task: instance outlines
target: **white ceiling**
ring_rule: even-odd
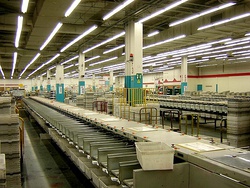
[[[29,79],[42,74],[48,69],[54,65],[61,63],[79,54],[79,52],[91,47],[123,31],[125,25],[130,21],[137,21],[154,12],[175,2],[174,0],[136,0],[125,8],[104,22],[101,18],[125,0],[82,0],[70,16],[64,18],[64,14],[74,0],[30,0],[28,10],[25,14],[21,13],[21,0],[0,0],[0,64],[7,79],[11,77],[14,51],[18,53],[16,66],[14,72],[13,78],[18,79],[25,66],[27,66],[37,53],[41,53],[40,57],[23,73],[22,78],[27,78],[30,73],[59,53],[59,57],[30,76]],[[143,56],[155,56],[161,53],[166,53],[165,58],[159,61],[165,61],[157,67],[157,63],[145,65],[145,72],[149,69],[152,71],[162,71],[179,65],[179,60],[182,55],[188,55],[190,65],[201,66],[209,66],[216,65],[220,63],[237,63],[243,60],[249,62],[250,39],[246,38],[245,34],[250,32],[250,16],[206,29],[202,30],[197,30],[199,27],[222,20],[228,19],[246,13],[250,13],[250,0],[189,0],[181,5],[143,23],[143,31],[144,33],[143,46],[145,46],[181,35],[186,35],[185,38],[180,39],[143,50]],[[102,67],[102,72],[111,70],[104,67],[124,62],[126,57],[122,55],[124,48],[115,51],[104,55],[103,52],[110,49],[125,43],[123,36],[97,48],[85,54],[86,60],[100,54],[100,58],[85,63],[87,68],[86,75],[91,74],[91,69],[96,69]],[[169,27],[170,23],[223,4],[234,1],[235,5],[173,27]],[[233,43],[229,44],[222,42],[215,44],[203,50],[203,54],[196,52],[200,49],[191,49],[188,53],[184,54],[176,51],[182,49],[227,38],[233,40],[244,38],[244,43],[237,44]],[[61,49],[93,25],[97,25],[98,28],[66,50],[60,54]],[[15,49],[15,39],[17,27],[17,19],[18,15],[24,15],[24,22],[20,40],[19,47]],[[39,50],[42,45],[59,21],[63,23],[63,25],[43,51]],[[89,67],[88,65],[92,63],[110,58],[115,56],[119,57],[115,60],[98,65]],[[160,33],[152,37],[147,37],[147,34],[157,29]],[[65,73],[73,71],[78,67],[73,67],[65,69]],[[64,66],[77,63],[77,59],[68,63]],[[221,54],[225,54],[225,58],[217,59]],[[245,51],[244,56],[240,56],[240,51]],[[124,68],[122,66],[118,72],[123,72]],[[219,49],[224,51],[218,52]],[[147,64],[145,59],[144,64]]]

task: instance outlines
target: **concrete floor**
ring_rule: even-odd
[[[31,123],[28,118],[24,110],[21,115],[25,121],[25,133],[24,158],[22,168],[22,187],[25,188],[71,188],[69,187],[78,188],[92,188],[93,186],[59,149],[53,141],[49,139],[40,139],[40,134],[44,134],[44,131],[35,122]]]

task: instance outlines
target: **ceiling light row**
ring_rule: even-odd
[[[2,75],[3,79],[5,79],[5,75],[2,69],[2,66],[0,64],[0,71]]]
[[[17,20],[18,25],[17,23],[17,29],[15,41],[15,47],[18,48],[19,47],[19,43],[21,35],[23,23],[23,16],[18,16],[18,22]]]
[[[52,62],[58,57],[60,56],[60,54],[56,54],[56,55],[46,62],[41,65],[31,73],[30,73],[26,79],[42,68]]]
[[[108,19],[118,12],[120,11],[127,6],[133,2],[135,0],[127,0],[125,1],[121,4],[106,15],[103,17],[103,20],[107,20]]]
[[[69,43],[60,50],[60,52],[63,52],[68,48],[80,40],[87,35],[93,31],[97,28],[97,25],[95,25],[93,26],[86,31],[84,32],[79,36],[75,39]]]
[[[115,57],[114,57],[107,59],[97,62],[91,64],[88,66],[92,66],[100,64],[114,60],[118,58],[117,56]]]
[[[188,1],[189,0],[182,0],[178,1],[169,5],[164,8],[157,11],[143,18],[138,21],[140,23],[142,23],[151,19],[161,14],[174,8]]]
[[[21,77],[28,68],[30,66],[38,59],[41,54],[39,53],[37,53],[35,57],[29,62],[29,64],[25,66],[25,67],[21,73],[19,77],[20,80]]]
[[[45,41],[40,48],[40,51],[42,51],[52,39],[59,30],[62,27],[63,23],[59,22],[53,30]],[[18,26],[16,38],[15,42],[15,46],[18,47],[19,43],[20,36],[18,35],[19,33],[21,34],[21,29],[22,29],[20,26],[21,26],[23,21],[23,17],[18,17]],[[68,17],[73,11],[81,1],[82,0],[75,0],[67,10],[65,13],[65,17]],[[31,64],[33,64],[37,58],[41,55],[39,52],[25,68],[20,75],[19,78],[20,79],[23,74]],[[23,0],[22,11],[24,14],[27,10],[28,4],[28,0]],[[40,68],[32,72],[35,72],[40,69],[44,66],[46,65],[50,63],[47,62],[47,64],[46,63],[37,68]],[[55,58],[56,59],[61,54],[57,54],[51,59]],[[32,75],[31,73],[28,77],[31,75]],[[68,45],[67,49],[69,47]],[[64,48],[63,52],[65,50]]]
[[[103,45],[116,39],[126,34],[125,33],[124,31],[120,33],[102,42],[96,45],[91,47],[91,48],[85,50],[81,53],[86,53],[94,49]]]
[[[196,14],[194,14],[190,16],[180,20],[173,22],[169,24],[170,27],[178,25],[186,22],[200,17],[214,12],[227,8],[236,4],[237,3],[233,3],[231,2],[229,3],[215,7],[204,11]]]
[[[227,19],[212,23],[212,24],[205,25],[198,28],[197,30],[202,30],[210,28],[216,26],[227,23],[233,21],[235,21],[239,19],[245,18],[250,16],[250,12],[243,14]]]
[[[11,75],[11,79],[13,79],[13,77],[16,65],[17,59],[17,52],[14,52],[13,57],[13,62]]]
[[[64,62],[59,65],[63,65],[74,60],[79,58],[79,55],[75,56],[71,58],[70,59],[65,61],[66,62]]]
[[[185,22],[210,13],[235,5],[235,3],[229,3],[222,5],[202,12],[192,16],[185,18],[182,20],[175,22],[169,25],[173,26],[181,23]],[[184,1],[179,1],[172,4],[144,18],[138,21],[140,22],[144,22],[156,16],[181,4],[187,1],[188,0],[182,0]],[[177,37],[163,41],[143,47],[143,49],[145,49],[159,45],[163,44],[167,42],[170,42],[179,38]],[[229,21],[233,21],[248,16],[248,12],[247,14],[237,16],[230,19],[229,20]],[[87,53],[87,52],[92,50],[104,44],[105,44],[105,40],[104,42],[95,46],[84,51],[83,52],[83,53]],[[208,45],[207,45],[203,47],[206,48],[212,47]],[[185,35],[181,35],[180,38],[183,38],[185,37]],[[226,23],[226,22],[223,21],[223,22],[219,24]],[[114,39],[109,40],[108,38],[108,42],[112,40]],[[104,54],[108,52],[106,50]],[[116,50],[115,48],[113,51]],[[130,1],[125,1],[128,2]],[[191,50],[190,48],[189,50]]]

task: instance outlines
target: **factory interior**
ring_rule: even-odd
[[[250,0],[0,0],[0,188],[162,188],[250,188]]]

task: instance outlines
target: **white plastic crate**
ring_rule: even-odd
[[[0,154],[0,179],[1,181],[6,179],[6,165],[5,154]]]
[[[173,168],[173,164],[174,152],[173,148],[170,147],[164,143],[160,142],[137,142],[135,143],[136,147],[137,158],[143,170],[172,170]]]

